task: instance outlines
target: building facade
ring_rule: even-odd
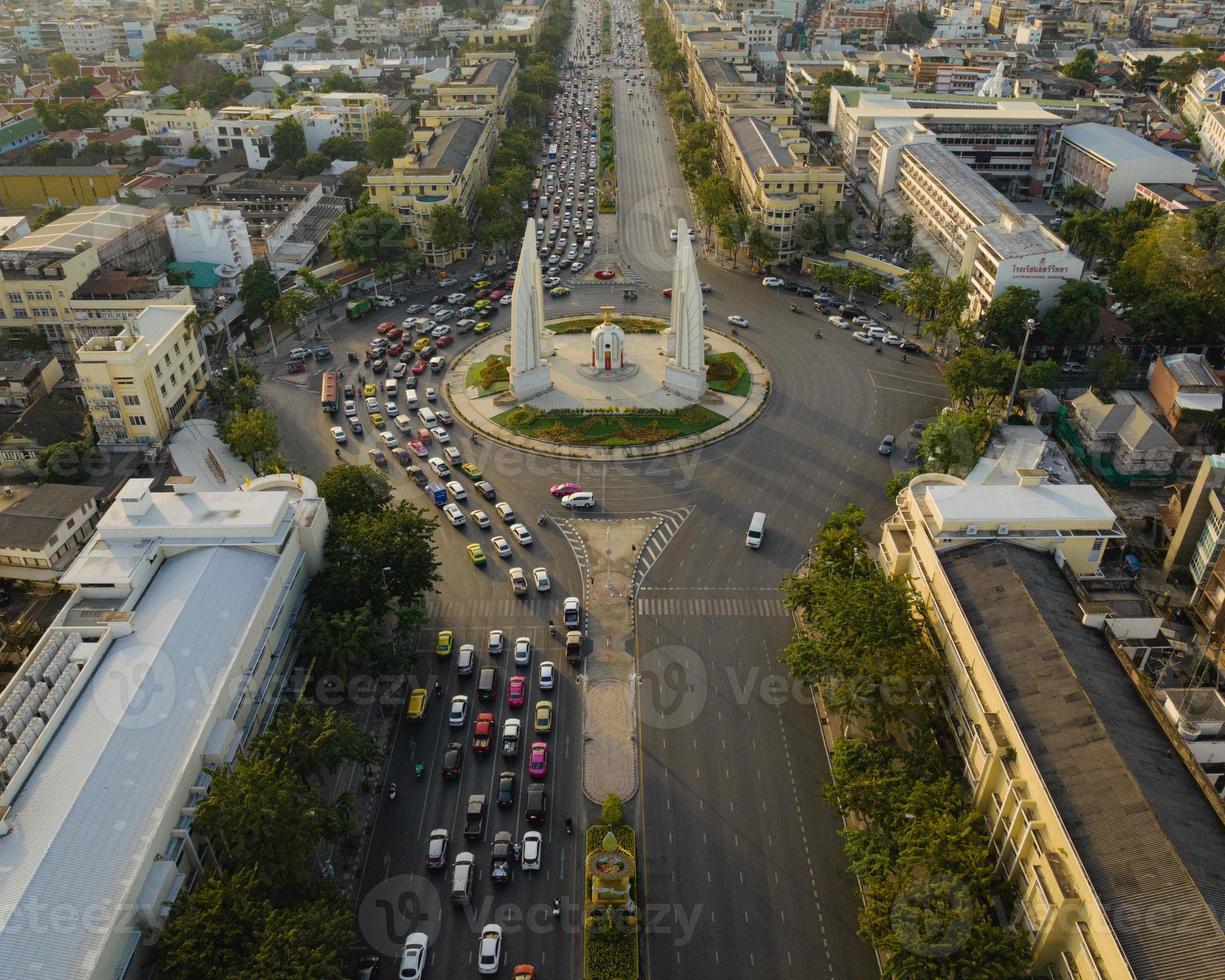
[[[1056,183],[1065,187],[1077,184],[1087,187],[1094,193],[1096,206],[1103,209],[1119,208],[1135,197],[1137,183],[1159,183],[1182,184],[1195,182],[1195,164],[1156,145],[1127,130],[1098,123],[1082,123],[1065,128],[1063,132],[1056,173]]]
[[[98,486],[48,483],[33,487],[5,488],[6,496],[0,499],[0,577],[20,581],[40,582],[55,581],[74,559],[90,536],[98,518],[97,498],[104,490]]]
[[[84,167],[63,167],[17,166],[0,168],[0,204],[7,208],[28,211],[60,205],[69,206],[82,206],[113,202],[122,182],[122,168],[100,165]]]
[[[363,143],[369,139],[372,123],[377,116],[390,110],[390,101],[385,94],[373,92],[321,92],[304,95],[301,100],[306,104],[318,106],[338,119],[342,130],[341,134]]]
[[[343,134],[343,125],[337,116],[318,107],[302,105],[282,109],[240,106],[231,106],[220,109],[212,120],[207,136],[206,144],[216,155],[224,155],[233,150],[241,150],[249,168],[263,171],[273,159],[272,136],[278,125],[289,118],[297,121],[303,128],[307,152],[315,152],[326,140]]]

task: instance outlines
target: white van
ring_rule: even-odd
[[[428,427],[434,427],[437,423],[437,419],[433,411],[427,407],[422,407],[418,409],[418,415],[421,423]]]
[[[462,456],[457,448],[450,446],[443,447],[443,455],[447,462],[453,467],[458,466],[462,463]]]
[[[402,433],[411,433],[413,426],[413,422],[406,414],[400,414],[394,420],[395,425]]]
[[[418,396],[415,390],[405,390],[404,397],[406,406],[406,410],[413,411],[417,410],[419,406]]]
[[[759,548],[764,537],[766,518],[765,512],[754,512],[746,537],[746,546],[755,549]]]
[[[384,393],[390,398],[395,398],[398,393],[398,381],[394,378],[387,378],[384,383]]]

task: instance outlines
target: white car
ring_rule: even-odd
[[[887,345],[900,347],[904,342],[902,338],[891,332],[886,332],[882,339],[883,343]]]
[[[452,480],[446,483],[446,488],[454,500],[458,501],[467,499],[466,489],[460,482]]]
[[[470,516],[476,526],[482,530],[486,530],[490,528],[490,520],[487,514],[483,510],[477,509],[470,512]]]
[[[395,402],[391,401],[385,403],[385,407],[388,417],[393,419],[400,414],[398,407]]]
[[[346,400],[343,407],[344,415],[347,417],[351,417],[356,416],[357,412],[356,406],[354,400]]]
[[[490,539],[490,544],[499,557],[506,559],[510,558],[512,553],[509,545],[505,538],[501,536],[495,536]]]
[[[504,652],[505,640],[505,634],[501,629],[490,630],[488,635],[487,648],[487,652],[492,656],[500,655]]]
[[[440,323],[431,331],[431,335],[434,339],[438,339],[446,335],[450,332],[450,328],[448,324],[444,323]]]
[[[829,321],[831,324],[844,330],[850,329],[851,325],[849,321],[842,317],[837,315],[833,315],[829,317]]]
[[[509,530],[516,539],[518,543],[524,546],[530,546],[533,541],[532,536],[526,527],[520,523],[515,523],[510,525]]]
[[[762,279],[761,283],[764,287],[768,287],[772,288],[776,287],[780,287],[784,285],[784,280],[781,278],[773,276],[767,276]]]
[[[532,573],[536,589],[540,592],[546,592],[551,589],[551,585],[546,568],[544,566],[533,568]]]
[[[548,690],[554,688],[556,681],[556,669],[555,664],[551,661],[543,661],[539,666],[539,687],[543,690]]]
[[[502,955],[502,928],[495,924],[486,924],[482,929],[478,945],[478,972],[482,975],[494,975],[499,971]]]
[[[542,286],[547,289],[555,288],[561,284],[561,279],[556,276],[550,276],[543,279]]]
[[[389,431],[383,431],[379,433],[381,441],[389,448],[397,447],[398,442],[394,434]]]
[[[542,843],[542,834],[538,831],[528,831],[522,838],[521,846],[520,865],[523,870],[539,870],[541,865]]]
[[[428,935],[423,932],[416,932],[411,934],[406,938],[402,951],[398,976],[400,980],[419,980],[423,977],[428,955]]]
[[[565,597],[563,604],[563,625],[568,628],[578,628],[581,616],[581,604],[579,598],[574,596]]]
[[[500,306],[510,306],[513,301],[511,294],[504,295],[498,302]]]
[[[447,295],[447,301],[450,305],[459,306],[465,303],[467,298],[465,293],[457,292]]]
[[[737,327],[746,328],[749,326],[749,321],[745,317],[738,315],[731,315],[727,317],[727,322],[733,326]]]
[[[455,503],[446,503],[442,509],[444,514],[446,515],[452,526],[458,528],[464,526],[466,522],[466,518],[462,510]]]
[[[441,444],[447,444],[451,441],[450,436],[447,430],[440,425],[429,430],[437,442]]]
[[[852,338],[867,345],[874,345],[874,338],[864,332],[857,331],[852,334]]]
[[[464,726],[467,720],[469,705],[469,698],[465,695],[456,695],[451,700],[448,720],[450,727],[456,728]]]
[[[495,503],[494,510],[503,521],[508,524],[513,524],[515,521],[515,514],[512,507],[508,503],[499,501]]]
[[[427,387],[425,391],[426,400],[429,402],[435,402],[437,399],[437,392],[435,388],[431,387]]]
[[[376,398],[372,397],[367,397],[365,402],[368,412],[373,413],[379,411],[379,404]]]
[[[529,637],[524,636],[516,638],[513,650],[513,657],[516,665],[524,666],[530,663],[532,648],[531,641]]]
[[[441,457],[429,457],[428,464],[431,469],[439,478],[446,478],[450,476],[450,469]]]

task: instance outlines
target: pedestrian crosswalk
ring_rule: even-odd
[[[751,618],[756,617],[786,617],[790,615],[779,598],[743,597],[728,596],[720,597],[695,597],[655,596],[648,593],[639,595],[636,605],[637,615],[655,617],[676,616],[729,617]]]
[[[635,569],[633,587],[638,588],[671,539],[692,512],[692,507],[653,512],[653,516],[659,518],[659,523],[643,545],[638,563]]]
[[[440,624],[440,629],[458,621],[488,621],[495,626],[500,622],[516,617],[548,617],[557,612],[557,602],[546,598],[517,599],[510,597],[502,599],[489,599],[449,598],[441,596],[431,596],[425,600],[426,617],[429,622]]]

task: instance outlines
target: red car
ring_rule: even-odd
[[[508,690],[508,706],[516,708],[521,707],[525,704],[526,690],[526,679],[522,676],[515,676],[509,679]]]
[[[427,449],[421,441],[417,440],[410,440],[407,447],[418,457],[422,457],[423,458],[427,456]]]
[[[476,292],[475,297],[477,299],[482,299],[489,298],[490,293],[489,289],[481,289]]]
[[[387,353],[388,357],[397,357],[402,354],[404,349],[401,343],[398,342],[393,344],[388,348]]]
[[[488,753],[496,734],[496,723],[493,713],[484,712],[477,715],[472,738],[474,754],[481,755]]]
[[[498,302],[503,296],[507,295],[507,291],[500,288],[490,292],[488,296],[491,302]]]
[[[390,330],[387,331],[386,336],[391,340],[399,340],[403,335],[403,331],[401,327],[397,326],[393,326]]]
[[[424,445],[432,445],[433,441],[433,435],[428,427],[423,427],[418,430],[417,437]]]
[[[581,492],[582,487],[575,483],[566,482],[555,485],[550,488],[550,493],[556,497],[562,497],[574,493]]]
[[[428,365],[428,362],[424,360],[419,360],[413,364],[410,370],[414,376],[418,376],[423,375]]]
[[[392,329],[396,327],[396,324],[392,322],[382,322],[377,328],[377,333],[382,336],[387,336]]]
[[[671,298],[672,294],[672,288],[666,288],[662,290],[662,295],[666,298]]]
[[[449,334],[439,338],[436,342],[436,346],[441,349],[451,345],[454,341],[454,336]]]
[[[530,777],[535,780],[543,779],[547,773],[548,762],[547,761],[548,747],[546,742],[535,742],[531,745],[528,769]]]

